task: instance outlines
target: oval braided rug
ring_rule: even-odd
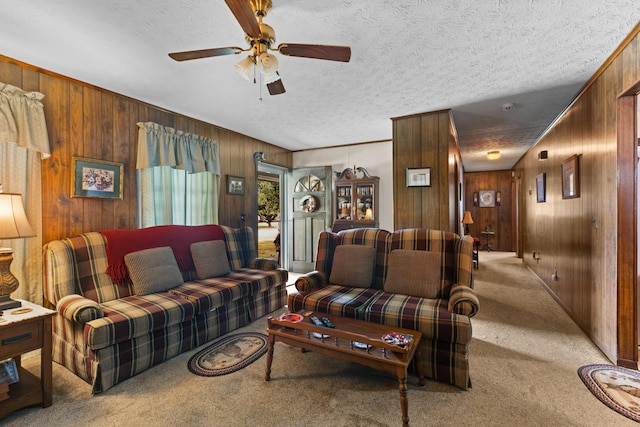
[[[225,375],[239,370],[249,365],[266,353],[267,349],[267,335],[253,332],[247,332],[226,336],[193,355],[188,362],[188,368],[193,374],[204,376],[216,376]]]
[[[611,365],[602,364],[584,365],[578,369],[578,375],[593,395],[610,408],[630,419],[640,423],[640,372],[633,370]]]

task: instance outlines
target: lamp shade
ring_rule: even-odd
[[[487,159],[492,160],[496,160],[500,158],[501,156],[501,155],[500,151],[494,150],[496,151],[489,151],[487,154]]]
[[[471,215],[470,211],[465,211],[464,214],[463,218],[462,223],[466,225],[474,223]]]
[[[0,193],[0,240],[30,237],[36,236],[27,219],[22,202],[21,194],[9,193]]]

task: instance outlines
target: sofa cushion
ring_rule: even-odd
[[[434,340],[449,343],[462,344],[466,345],[470,343],[472,336],[471,320],[468,316],[448,312],[448,300],[442,299],[430,299],[384,292],[380,292],[369,301],[363,312],[363,320],[410,329],[417,330],[423,333],[423,340]]]
[[[288,309],[292,312],[296,312],[302,309],[317,312],[324,313],[353,318],[362,319],[362,311],[367,307],[370,300],[382,291],[371,288],[357,288],[349,286],[329,285],[316,290],[299,294],[291,294],[288,298]]]
[[[438,298],[440,289],[441,275],[442,257],[440,253],[420,250],[394,250],[390,252],[388,264],[387,275],[384,284],[384,290],[387,292],[429,298]]]
[[[329,281],[333,284],[337,285],[359,287],[371,287],[372,280],[375,263],[375,248],[370,246],[356,245],[339,245],[335,250]]]
[[[190,249],[198,279],[204,279],[225,276],[231,271],[227,255],[225,242],[221,240],[199,242],[191,244]]]
[[[131,296],[107,302],[102,305],[104,317],[90,321],[85,324],[84,334],[87,347],[96,350],[139,337],[147,335],[151,332],[164,330],[166,328],[184,323],[189,324],[195,316],[195,307],[190,301],[167,292],[160,292],[142,296]]]
[[[171,247],[159,247],[134,252],[126,254],[124,258],[132,283],[134,291],[136,295],[146,295],[157,292],[165,291],[183,283],[183,278],[172,251]]]

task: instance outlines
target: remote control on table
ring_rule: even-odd
[[[327,317],[323,317],[321,320],[324,325],[329,328],[335,328],[335,326]]]
[[[320,326],[325,326],[325,325],[319,318],[315,316],[311,316],[310,319],[315,325]]]

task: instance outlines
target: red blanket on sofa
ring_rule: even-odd
[[[115,283],[122,284],[128,280],[128,273],[123,257],[128,253],[150,248],[168,246],[172,248],[178,265],[181,270],[195,269],[190,250],[190,245],[195,242],[215,240],[224,240],[224,231],[217,225],[190,226],[176,225],[164,225],[139,229],[100,230],[106,240],[106,249],[108,262],[107,273]]]

